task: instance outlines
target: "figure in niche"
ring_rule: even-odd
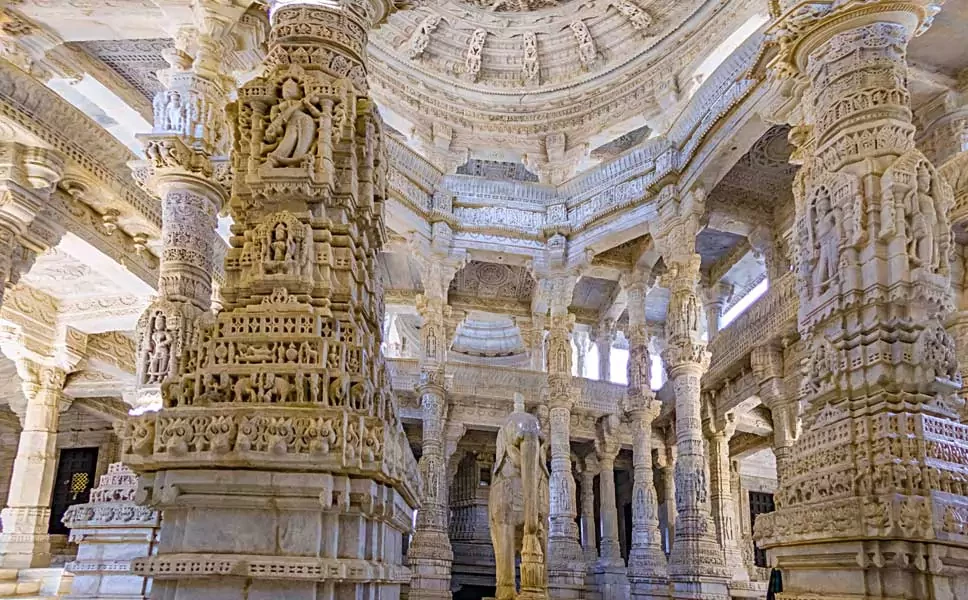
[[[915,264],[933,271],[938,268],[935,247],[934,227],[937,217],[933,198],[931,194],[931,174],[923,163],[918,167],[917,176],[917,188],[910,191],[905,201],[905,211],[910,219],[910,231],[908,237],[908,254]]]
[[[146,377],[146,383],[151,384],[161,383],[169,373],[173,338],[167,327],[166,318],[163,313],[158,313],[154,318],[153,322],[148,359],[148,367]]]
[[[275,227],[273,233],[273,239],[270,245],[271,255],[271,260],[278,262],[286,261],[291,253],[288,233],[285,223],[280,222]]]
[[[311,152],[316,140],[317,126],[316,120],[323,115],[313,104],[310,98],[304,98],[298,82],[293,79],[288,79],[281,85],[282,100],[270,109],[270,123],[265,132],[266,145],[277,144],[267,157],[269,164],[278,167],[309,165],[313,163]]]
[[[437,349],[437,340],[435,331],[431,326],[428,330],[426,341],[425,355],[428,360],[438,360]]]
[[[823,293],[827,291],[832,280],[836,275],[838,266],[842,224],[837,211],[832,209],[829,191],[825,188],[821,188],[817,193],[814,204],[816,228],[816,243],[819,247],[819,258],[813,273],[813,286],[817,293]]]

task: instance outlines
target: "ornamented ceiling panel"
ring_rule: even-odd
[[[467,163],[458,167],[456,173],[481,177],[489,179],[522,181],[527,182],[539,182],[538,176],[528,170],[524,164],[517,162],[498,161],[475,159],[469,159]]]
[[[116,295],[119,289],[99,273],[86,264],[57,248],[53,248],[40,256],[28,273],[22,277],[22,282],[62,301],[74,298],[104,295]]]
[[[172,39],[155,38],[153,39],[106,40],[73,43],[72,46],[87,53],[102,62],[110,69],[119,75],[139,91],[151,102],[156,93],[164,88],[155,76],[157,72],[169,66],[162,56],[162,52],[173,47]]]
[[[640,257],[648,244],[648,236],[640,236],[609,249],[595,256],[593,260],[593,265],[613,266],[621,269],[631,268]]]
[[[455,277],[450,286],[450,293],[462,296],[472,296],[493,299],[503,299],[519,301],[529,301],[534,288],[534,281],[525,267],[471,260]]]
[[[652,130],[647,126],[643,126],[626,133],[601,146],[592,150],[590,157],[601,160],[609,160],[614,158],[646,140],[649,136]]]

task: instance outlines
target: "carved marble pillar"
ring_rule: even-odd
[[[7,286],[15,284],[32,263],[38,252],[46,249],[33,248],[25,244],[24,236],[34,219],[44,208],[62,175],[64,168],[64,158],[58,153],[48,149],[26,146],[16,142],[0,140],[0,197],[4,198],[0,206],[0,305]]]
[[[598,353],[598,379],[602,381],[610,381],[611,367],[611,349],[615,339],[616,330],[614,320],[610,319],[606,319],[594,330],[594,340]]]
[[[387,190],[383,124],[367,91],[365,50],[369,28],[384,19],[390,6],[375,0],[364,5],[285,2],[273,7],[266,67],[243,87],[228,111],[235,132],[232,161],[237,182],[229,206],[236,225],[225,263],[224,309],[211,321],[199,323],[162,391],[163,409],[126,420],[122,433],[122,460],[140,475],[140,496],[163,513],[157,555],[133,561],[133,573],[154,578],[152,596],[169,600],[213,600],[217,598],[396,598],[412,576],[402,557],[403,536],[411,531],[412,512],[419,502],[421,478],[403,429],[382,356],[383,291],[377,272],[377,255],[385,240],[383,211]]]
[[[572,472],[570,438],[571,411],[574,399],[571,370],[571,347],[570,340],[575,317],[567,312],[578,277],[561,274],[538,283],[547,289],[547,296],[550,300],[550,319],[547,343],[551,469],[550,476],[550,516],[548,565],[550,594],[556,598],[578,598],[583,585],[586,567],[576,524],[576,487]]]
[[[732,285],[724,282],[719,282],[714,284],[702,286],[702,295],[703,309],[706,319],[707,340],[712,340],[720,329],[720,320],[722,316],[724,307],[729,301],[732,295],[733,289]]]
[[[750,357],[751,366],[759,386],[759,395],[763,403],[771,411],[773,427],[773,448],[776,460],[778,486],[781,485],[788,471],[794,445],[800,433],[799,406],[798,398],[787,393],[783,380],[784,360],[783,349],[776,344],[769,343],[753,348]]]
[[[628,576],[631,586],[631,597],[637,600],[649,600],[668,597],[668,570],[659,530],[658,499],[653,479],[652,450],[652,424],[661,409],[650,386],[651,368],[648,334],[645,317],[645,301],[651,282],[650,274],[639,271],[624,276],[620,282],[626,292],[628,311],[628,338],[629,342],[628,389],[624,407],[632,426],[633,444],[632,538],[628,561]]]
[[[140,135],[147,161],[132,165],[139,168],[146,164],[144,185],[160,198],[162,210],[162,245],[159,272],[158,298],[146,309],[139,323],[137,386],[136,404],[141,408],[158,408],[161,403],[161,383],[179,370],[178,361],[193,335],[199,319],[209,320],[213,294],[213,275],[216,270],[216,246],[221,243],[217,231],[219,213],[227,200],[226,182],[215,171],[214,158],[224,159],[229,153],[229,126],[225,118],[225,108],[230,90],[226,87],[229,80],[221,70],[224,48],[219,38],[228,32],[241,14],[241,9],[231,7],[225,15],[206,2],[199,2],[196,23],[177,37],[175,46],[164,54],[170,68],[158,75],[168,88],[157,93],[154,102],[154,121],[151,133]]]
[[[664,515],[667,526],[668,537],[670,549],[674,546],[676,522],[677,518],[675,470],[676,462],[676,446],[667,446],[664,451],[659,453],[657,462],[662,480]]]
[[[774,26],[779,52],[771,75],[789,94],[779,112],[798,125],[791,131],[795,161],[803,163],[794,181],[799,309],[797,326],[808,352],[803,381],[803,432],[795,443],[778,493],[778,511],[756,517],[755,536],[772,564],[783,571],[784,595],[835,598],[957,598],[966,592],[968,537],[963,524],[968,500],[963,484],[965,463],[937,458],[948,451],[962,452],[968,428],[958,422],[956,394],[961,386],[955,343],[942,324],[953,305],[948,266],[952,240],[948,215],[954,201],[950,187],[915,146],[905,56],[908,40],[929,25],[935,10],[923,3],[868,2],[796,6]]]
[[[416,599],[443,599],[451,597],[450,584],[453,555],[447,525],[449,507],[446,502],[448,481],[445,472],[443,430],[446,417],[446,393],[441,382],[433,377],[442,377],[442,372],[424,371],[421,375],[423,379],[418,389],[423,411],[422,454],[419,464],[424,486],[414,534],[408,553],[413,575],[410,584],[410,597]]]
[[[112,463],[100,480],[98,486],[91,490],[89,503],[70,506],[62,519],[70,531],[70,541],[78,545],[76,559],[64,566],[66,570],[75,573],[68,600],[97,600],[105,598],[131,600],[147,599],[151,589],[151,580],[129,573],[132,560],[152,555],[161,518],[158,512],[136,503],[137,477],[129,468],[120,463]]]
[[[448,600],[452,597],[450,584],[453,556],[447,525],[449,512],[447,478],[442,476],[446,470],[444,430],[447,417],[447,401],[444,382],[446,360],[451,341],[448,324],[451,316],[451,307],[447,305],[447,289],[462,264],[436,252],[431,246],[418,247],[413,243],[425,293],[417,297],[416,305],[423,322],[421,328],[420,384],[418,390],[423,411],[422,430],[422,453],[419,464],[424,486],[413,539],[407,555],[414,574],[410,584],[410,597],[416,600]]]
[[[26,401],[25,406],[13,406],[23,426],[12,473],[6,507],[2,511],[3,531],[0,535],[0,564],[5,568],[24,568],[49,567],[51,559],[48,529],[51,516],[50,506],[57,462],[56,440],[60,414],[70,408],[71,400],[62,392],[68,371],[59,366],[40,363],[23,357],[17,361],[17,371],[22,380],[22,389]]]
[[[732,582],[748,581],[749,575],[742,558],[739,542],[739,528],[737,520],[737,508],[731,485],[729,442],[735,432],[736,424],[732,412],[723,417],[710,416],[703,421],[707,436],[707,446],[709,454],[711,512],[716,528],[716,535],[723,552],[725,563],[732,572]]]
[[[666,346],[663,356],[676,397],[676,442],[678,454],[675,470],[677,517],[674,543],[669,561],[669,572],[674,598],[724,599],[728,597],[726,583],[730,576],[723,559],[723,554],[715,538],[709,506],[708,466],[701,422],[700,379],[708,368],[710,357],[700,333],[700,300],[698,296],[700,257],[694,250],[704,198],[702,191],[697,189],[680,198],[673,186],[666,186],[659,195],[660,218],[653,231],[653,237],[668,269],[662,280],[670,292],[666,323]]]
[[[581,502],[582,510],[580,518],[581,539],[585,559],[590,569],[598,560],[598,548],[597,529],[595,521],[595,507],[594,478],[598,471],[598,462],[594,455],[590,453],[581,463]]]
[[[537,314],[532,314],[530,319],[517,319],[516,324],[518,325],[524,345],[529,357],[529,368],[534,371],[544,371],[544,351],[545,323],[546,319],[545,315]]]
[[[629,582],[619,540],[618,511],[616,501],[614,462],[620,448],[618,437],[619,416],[613,414],[601,417],[597,423],[595,445],[599,466],[599,474],[600,528],[602,533],[600,557],[592,570],[596,586],[602,594],[603,600],[616,600],[629,598],[630,590]]]
[[[779,236],[773,227],[765,225],[761,225],[754,228],[746,237],[754,251],[754,255],[762,258],[766,268],[767,278],[771,285],[775,283],[781,277],[790,271],[790,261],[788,255],[788,246],[783,243],[783,238]]]
[[[579,377],[586,377],[586,373],[588,369],[587,360],[587,355],[589,347],[589,335],[587,331],[579,330],[575,330],[572,334],[572,339],[576,353],[576,375]]]

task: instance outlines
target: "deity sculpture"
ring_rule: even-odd
[[[168,374],[170,365],[173,337],[168,330],[164,314],[158,313],[153,320],[148,357],[148,366],[145,383],[152,384],[161,383]]]
[[[496,600],[548,600],[546,561],[548,538],[547,524],[550,511],[549,473],[546,462],[546,443],[538,419],[525,411],[524,397],[516,392],[513,411],[498,433],[496,457],[488,503],[489,523],[496,564]],[[521,591],[516,593],[514,568],[515,556],[519,551],[521,556],[520,571]]]
[[[931,175],[927,168],[922,163],[917,170],[917,189],[912,189],[905,200],[905,211],[910,217],[911,222],[909,235],[908,254],[916,263],[925,268],[933,270],[937,268],[936,260],[934,228],[937,217],[933,199],[931,195]]]
[[[813,273],[813,285],[816,293],[822,293],[828,289],[830,282],[836,275],[838,266],[842,224],[837,211],[832,209],[829,192],[824,188],[820,188],[815,200],[816,238],[816,243],[819,247],[819,258]]]
[[[317,125],[316,120],[323,115],[313,104],[312,99],[303,97],[298,81],[289,78],[281,85],[282,100],[270,110],[270,122],[265,132],[265,140],[268,145],[277,144],[267,157],[269,164],[275,167],[289,167],[312,163],[311,150],[316,140]]]

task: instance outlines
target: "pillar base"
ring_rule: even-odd
[[[51,551],[50,536],[46,534],[41,535],[9,533],[2,533],[0,537],[0,568],[11,569],[42,568],[50,567],[51,561]]]
[[[601,595],[602,600],[627,600],[630,596],[630,585],[624,562],[620,559],[600,559],[592,569],[592,581]]]
[[[585,588],[586,568],[583,563],[578,567],[572,566],[568,569],[551,567],[548,568],[549,590],[549,596],[557,600],[577,600],[583,597]]]
[[[410,581],[411,571],[402,564],[402,534],[410,528],[409,506],[395,489],[371,480],[329,474],[231,470],[170,470],[143,477],[143,485],[151,484],[151,496],[162,511],[163,529],[157,555],[133,561],[134,574],[153,578],[152,596],[169,600],[211,600],[228,598],[309,600],[319,598],[398,598],[401,585]]]
[[[822,598],[826,600],[864,600],[930,598],[949,600],[968,598],[968,547],[899,540],[856,540],[852,541],[805,544],[770,548],[768,552],[770,563],[781,570],[783,577],[783,592],[777,598]],[[866,557],[865,561],[857,560],[856,557]]]
[[[633,600],[668,600],[670,597],[670,590],[669,583],[667,578],[658,578],[638,577],[630,576],[630,598]]]
[[[730,600],[730,594],[727,584],[721,579],[713,579],[697,578],[694,580],[686,580],[678,579],[671,582],[672,593],[671,597],[676,600]]]
[[[9,569],[42,568],[50,567],[51,562],[51,547],[50,536],[47,532],[49,527],[50,511],[49,507],[6,507],[0,513],[4,530],[0,535],[0,567]]]

